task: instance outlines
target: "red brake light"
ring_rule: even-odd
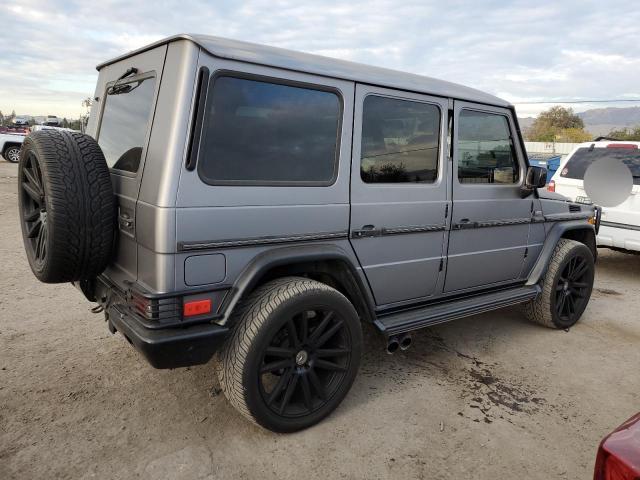
[[[638,145],[632,144],[612,143],[611,143],[607,145],[607,148],[613,148],[632,149],[638,149]]]
[[[640,413],[625,422],[601,442],[597,455],[594,476],[594,480],[636,480],[640,478]]]
[[[547,190],[551,192],[555,192],[555,181],[553,180],[551,180],[548,185],[547,188]]]
[[[204,314],[211,313],[212,309],[212,303],[211,299],[205,299],[203,300],[199,300],[191,301],[184,303],[183,310],[183,315],[184,317],[200,315]]]

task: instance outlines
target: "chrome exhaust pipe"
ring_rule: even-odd
[[[400,348],[400,344],[399,340],[397,336],[392,336],[394,337],[390,337],[387,341],[387,346],[386,350],[388,354],[393,354]]]
[[[411,333],[406,333],[408,334],[405,334],[400,338],[399,343],[400,349],[404,351],[409,349],[412,343],[412,337]]]

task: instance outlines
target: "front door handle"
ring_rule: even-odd
[[[359,230],[352,230],[352,238],[357,238],[374,237],[382,235],[382,231],[376,228],[374,225],[369,224],[364,226]]]
[[[459,221],[460,222],[452,224],[452,229],[460,230],[461,229],[471,229],[476,228],[477,224],[477,222],[471,222],[468,218],[464,218]]]

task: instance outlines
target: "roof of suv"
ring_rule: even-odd
[[[99,70],[106,66],[134,55],[171,42],[181,40],[190,40],[210,54],[216,57],[268,66],[382,86],[499,106],[510,106],[509,102],[487,93],[465,86],[429,77],[311,54],[285,49],[212,36],[195,34],[180,34],[163,39],[100,64],[95,68]]]

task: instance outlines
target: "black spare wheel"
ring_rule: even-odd
[[[95,140],[89,136],[78,132],[54,130],[42,130],[31,134],[25,140],[21,150],[18,176],[19,188],[19,212],[24,244],[30,266],[36,277],[45,283],[58,283],[89,279],[101,273],[109,263],[114,245],[115,217],[115,200],[108,167],[104,155]]]

